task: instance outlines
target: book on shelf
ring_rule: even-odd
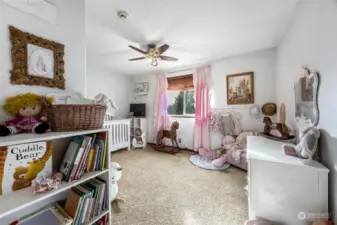
[[[83,138],[82,136],[73,137],[67,149],[61,165],[60,168],[60,173],[61,171],[64,175],[64,179],[68,181],[72,171],[75,162],[76,156],[77,158],[78,153],[83,151],[84,150],[80,149],[82,145]]]
[[[101,163],[100,168],[102,170],[104,169],[106,157],[106,152],[108,151],[106,151],[108,147],[108,136],[106,132],[104,133],[100,133],[99,136],[102,140],[103,144],[102,142],[103,148],[103,153],[102,153],[103,155],[101,159]]]
[[[43,142],[27,143],[28,144],[13,145],[5,147],[0,147],[0,195],[7,194],[21,189],[30,187],[33,181],[41,176],[48,177],[52,175],[52,142],[41,141]]]
[[[73,223],[73,219],[66,213],[66,211],[57,203],[54,204],[46,207],[41,210],[38,211],[25,216],[11,223],[10,225],[39,225],[46,224],[46,221],[48,221],[48,224],[53,225],[70,225]]]
[[[60,167],[60,172],[64,173],[64,180],[70,182],[70,181],[79,179],[83,176],[85,172],[92,172],[101,171],[105,168],[105,163],[107,143],[107,138],[104,132],[97,134],[82,136],[78,136],[73,138],[70,143],[63,159],[62,163]]]
[[[70,178],[69,176],[69,181],[74,180],[76,177],[77,179],[77,172],[78,172],[84,157],[86,153],[87,146],[90,145],[91,139],[91,137],[85,136],[84,136],[82,140],[82,142],[81,147],[80,147],[77,155],[76,155],[72,170],[71,171]]]
[[[107,191],[106,184],[103,180],[94,178],[94,179],[90,180],[85,183],[72,188],[66,200],[65,207],[65,211],[74,219],[73,225],[81,225],[86,224],[92,220],[96,216],[97,216],[105,210],[108,209],[107,205],[104,201],[105,197],[103,197],[108,195]]]
[[[106,215],[104,216],[95,223],[94,225],[109,225],[109,217],[110,216]]]
[[[95,155],[95,151],[94,147],[91,147],[90,150],[88,158],[88,162],[86,170],[86,172],[91,172],[91,170],[93,163],[94,159],[93,161]]]

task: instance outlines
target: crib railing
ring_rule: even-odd
[[[128,148],[129,151],[130,149],[130,143],[131,145],[130,136],[130,131],[131,119],[119,119],[112,116],[108,114],[107,113],[105,117],[104,128],[109,128],[109,141],[110,145],[109,148],[110,152],[113,152],[124,148]]]

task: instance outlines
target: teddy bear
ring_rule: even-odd
[[[283,146],[284,153],[287,155],[293,156],[305,159],[308,159],[308,162],[312,162],[310,161],[317,159],[318,155],[319,156],[316,152],[317,149],[319,144],[320,132],[318,128],[314,127],[309,127],[305,129],[300,133],[300,141],[296,146],[285,144]]]
[[[19,167],[15,168],[15,171],[13,175],[14,181],[13,180],[12,190],[14,191],[29,187],[31,186],[32,182],[36,177],[36,175],[34,176],[32,176],[28,179],[25,178],[25,176],[28,172],[28,167]]]
[[[7,136],[13,134],[24,132],[32,132],[38,134],[45,133],[49,129],[49,125],[47,122],[47,117],[41,115],[43,108],[44,100],[49,103],[53,103],[53,98],[44,98],[36,94],[30,93],[21,94],[7,98],[4,107],[3,105],[4,110],[14,117],[12,120],[6,121],[4,125],[0,125],[0,136]]]

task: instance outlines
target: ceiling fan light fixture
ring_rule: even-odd
[[[169,46],[170,45],[165,44],[157,48],[155,44],[149,44],[147,49],[145,50],[139,48],[131,45],[129,45],[130,48],[138,52],[139,53],[143,54],[143,57],[133,58],[134,59],[129,59],[129,61],[133,61],[145,59],[149,60],[150,64],[155,67],[156,66],[158,66],[158,61],[159,59],[165,61],[178,61],[178,58],[173,57],[169,56],[161,55],[168,50]]]
[[[151,62],[151,65],[155,67],[156,66],[158,66],[158,62],[154,57]]]

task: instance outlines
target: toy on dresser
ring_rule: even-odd
[[[286,124],[281,122],[275,123],[268,117],[264,117],[263,122],[265,124],[264,129],[262,135],[267,138],[277,140],[285,140],[292,139],[295,137],[292,135],[290,135],[290,131]]]
[[[5,124],[0,126],[0,136],[7,136],[13,134],[24,132],[31,132],[39,134],[46,132],[49,128],[47,121],[47,117],[40,115],[43,111],[44,100],[50,103],[54,100],[50,98],[45,99],[44,97],[31,93],[26,93],[7,98],[4,106],[3,107],[6,112],[15,117],[14,119],[5,122]]]
[[[318,128],[314,127],[309,127],[302,131],[300,135],[300,142],[295,146],[286,144],[284,145],[283,146],[284,153],[288,155],[294,156],[305,159],[308,159],[308,163],[312,162],[311,161],[317,159],[313,156],[315,156],[317,148],[318,148],[318,144],[320,136],[320,132]]]

